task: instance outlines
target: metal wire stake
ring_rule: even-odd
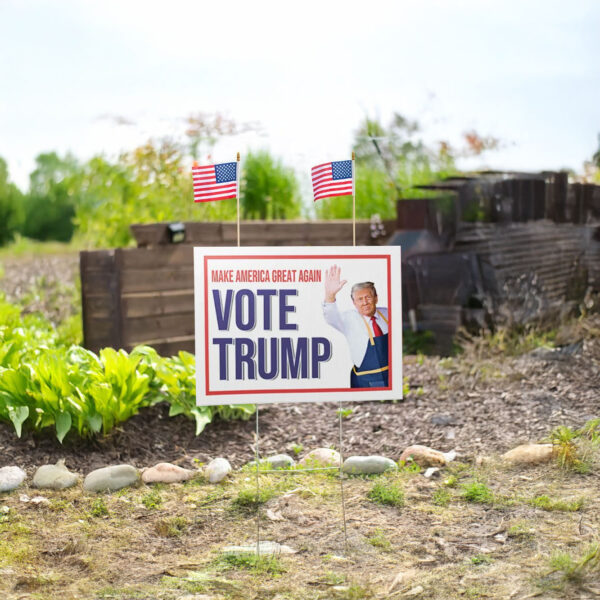
[[[346,520],[343,475],[342,469],[343,463],[343,457],[342,438],[343,434],[342,417],[342,402],[340,399],[338,411],[339,423],[339,451],[340,457],[339,474],[341,493],[341,499],[343,522],[344,537],[345,551],[348,552],[348,542]]]
[[[255,423],[255,462],[256,484],[256,525],[257,537],[256,550],[257,558],[260,558],[260,525],[259,502],[260,493],[259,472],[259,405],[255,404],[255,411],[256,416]]]

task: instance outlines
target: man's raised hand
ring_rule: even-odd
[[[335,302],[337,294],[347,282],[347,280],[340,281],[340,276],[341,270],[339,266],[334,265],[329,269],[325,269],[325,302],[330,303]]]

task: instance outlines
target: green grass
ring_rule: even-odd
[[[75,241],[67,243],[57,242],[56,241],[44,242],[27,238],[17,234],[14,241],[0,248],[0,260],[7,258],[53,254],[62,254],[77,253],[84,247]]]
[[[380,549],[386,552],[388,552],[392,549],[392,545],[389,539],[385,535],[384,530],[377,528],[371,537],[367,538],[367,540],[372,546]]]
[[[575,512],[581,510],[584,504],[584,498],[582,497],[572,501],[558,500],[552,499],[546,495],[540,495],[530,500],[530,504],[535,507],[547,511],[554,511]]]
[[[160,508],[163,502],[162,496],[159,487],[154,487],[151,491],[145,494],[144,495],[141,500],[142,503],[148,510]]]
[[[494,500],[494,495],[491,489],[485,484],[481,482],[471,482],[462,485],[463,492],[462,496],[468,502],[484,504],[491,504]]]
[[[532,539],[535,535],[535,531],[529,523],[521,521],[517,521],[510,526],[507,530],[507,537],[517,540],[521,540]]]
[[[276,496],[276,489],[272,486],[261,486],[257,493],[256,487],[247,487],[240,490],[237,495],[232,501],[232,506],[239,509],[254,510],[264,504],[271,499]]]
[[[186,517],[176,516],[159,521],[156,525],[156,530],[159,535],[163,537],[172,538],[180,537],[189,530],[190,522]]]
[[[537,584],[543,589],[551,589],[560,591],[564,591],[567,586],[580,588],[587,580],[594,583],[597,582],[600,575],[600,543],[594,543],[587,546],[579,558],[574,558],[569,552],[559,551],[553,553],[549,560],[550,571],[543,576]]]
[[[435,505],[445,507],[450,503],[451,499],[451,494],[447,489],[440,487],[435,490],[432,496],[432,501]]]
[[[109,515],[109,511],[104,498],[100,497],[92,501],[90,509],[90,515],[94,517],[104,517]]]
[[[383,505],[398,507],[399,508],[404,506],[405,501],[404,492],[399,482],[387,478],[376,481],[366,496],[373,502]]]
[[[278,575],[286,571],[279,558],[272,556],[259,555],[252,553],[226,553],[219,558],[219,562],[226,567],[249,570],[259,573],[264,574]]]

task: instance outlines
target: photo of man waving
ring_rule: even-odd
[[[377,388],[389,386],[389,354],[388,335],[389,327],[388,308],[377,306],[378,297],[374,283],[369,281],[353,284],[350,294],[355,309],[340,312],[336,302],[336,296],[348,281],[341,279],[341,268],[334,264],[330,269],[325,269],[325,299],[323,303],[323,314],[327,323],[344,334],[349,345],[350,353],[354,364],[350,373],[350,388]]]

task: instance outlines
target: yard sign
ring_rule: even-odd
[[[197,405],[310,401],[398,399],[402,397],[402,323],[400,267],[400,247],[302,247],[194,248],[196,348]],[[357,305],[358,292],[351,298],[352,285],[373,282],[377,295],[377,306],[373,305],[373,318]],[[336,295],[335,303],[325,303],[325,282],[332,277],[348,281]],[[371,288],[359,287],[369,297]]]

